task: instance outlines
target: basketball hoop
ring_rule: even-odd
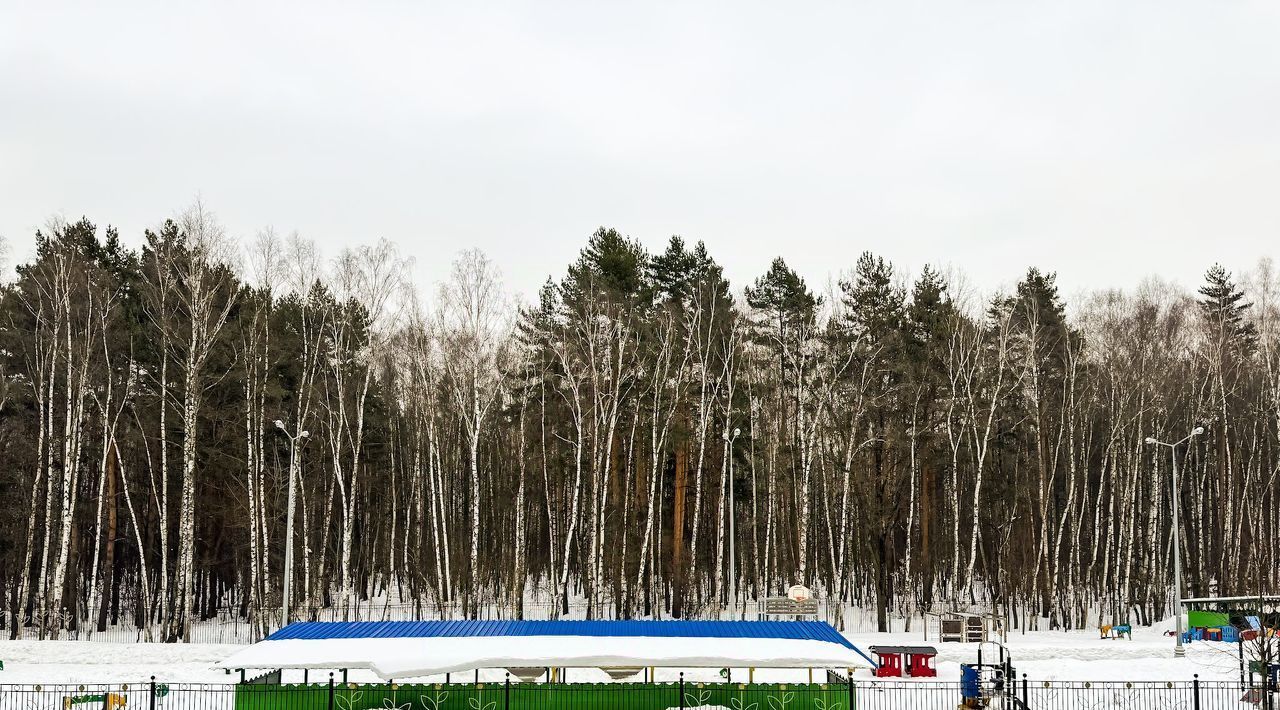
[[[793,585],[788,590],[787,597],[796,602],[802,602],[810,599],[812,595],[810,590],[806,587],[802,585]]]

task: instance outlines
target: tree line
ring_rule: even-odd
[[[265,629],[277,622],[287,575],[294,618],[348,612],[369,599],[395,599],[429,615],[476,616],[491,609],[518,619],[532,601],[594,617],[742,615],[748,604],[802,582],[837,603],[875,610],[878,625],[925,610],[983,607],[1027,626],[1074,628],[1111,620],[1147,623],[1171,611],[1173,525],[1178,525],[1188,595],[1270,591],[1280,560],[1280,278],[1266,260],[1239,280],[1215,264],[1195,294],[1152,279],[1135,290],[1092,292],[1068,307],[1051,273],[1030,267],[1011,291],[978,295],[958,276],[928,266],[911,279],[869,252],[824,290],[813,288],[780,257],[741,290],[732,287],[704,245],[674,237],[656,254],[611,228],[592,233],[575,261],[524,305],[507,295],[497,266],[477,250],[458,254],[449,277],[424,299],[408,281],[408,261],[387,241],[325,256],[297,234],[231,239],[206,207],[197,204],[145,234],[138,250],[87,220],[53,223],[35,234],[36,254],[0,292],[0,577],[10,633],[51,637],[128,623],[156,641],[189,639],[191,626],[229,609]]]

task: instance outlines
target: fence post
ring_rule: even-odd
[[[1022,685],[1022,700],[1024,705],[1029,705],[1028,687],[1028,683],[1027,674],[1023,672]]]
[[[505,680],[504,701],[504,710],[509,710],[510,706],[510,694],[511,688],[510,673],[507,672]]]
[[[155,710],[156,706],[156,692],[155,677],[153,674],[150,679],[149,690],[149,706],[150,710]]]
[[[685,710],[685,698],[684,677],[684,673],[681,672],[679,678],[679,706],[680,710]]]
[[[328,700],[328,706],[329,710],[333,710],[335,706],[335,696],[334,675],[331,671],[329,675]]]
[[[1237,634],[1239,666],[1239,679],[1242,686],[1246,683],[1245,672],[1246,664],[1243,649],[1243,637],[1241,634]]]
[[[1273,702],[1272,691],[1275,690],[1272,683],[1272,676],[1271,669],[1268,663],[1262,662],[1263,680],[1263,697],[1265,701],[1266,710],[1273,710],[1274,706]]]
[[[1201,710],[1200,683],[1197,672],[1197,674],[1193,674],[1193,681],[1192,685],[1193,693],[1193,710]]]
[[[849,710],[853,710],[854,706],[855,696],[853,676],[853,669],[847,669],[848,674],[846,678],[848,686],[848,706]]]

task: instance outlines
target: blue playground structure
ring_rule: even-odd
[[[1016,676],[1012,663],[1012,656],[1000,642],[986,641],[979,644],[977,664],[961,664],[961,708],[986,708],[995,700],[1001,701],[1000,707],[1011,707],[1020,710],[1028,710],[1025,701],[1017,696],[1015,680]],[[993,644],[999,649],[995,663],[984,662],[982,647],[987,644]]]
[[[1197,627],[1183,633],[1183,642],[1188,643],[1195,641],[1220,641],[1228,643],[1237,643],[1240,639],[1240,631],[1233,625],[1227,624],[1222,626],[1209,628]]]

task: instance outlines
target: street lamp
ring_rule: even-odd
[[[726,429],[724,433],[724,438],[727,443],[728,453],[729,521],[729,559],[730,595],[731,608],[736,616],[737,602],[735,540],[735,505],[733,467],[733,442],[740,433],[740,428],[734,427],[732,434]]]
[[[310,433],[306,430],[301,430],[295,435],[290,434],[282,420],[278,419],[273,423],[290,439],[290,458],[288,482],[288,507],[286,529],[286,542],[284,568],[284,576],[282,598],[282,616],[281,627],[288,626],[290,613],[293,562],[293,540],[294,518],[296,503],[296,482],[298,462],[297,451],[298,440],[308,438]]]
[[[1177,631],[1175,653],[1175,657],[1182,657],[1186,654],[1183,645],[1182,602],[1181,582],[1182,576],[1180,558],[1178,463],[1175,449],[1180,445],[1203,433],[1205,428],[1197,426],[1184,438],[1172,444],[1160,441],[1152,437],[1146,437],[1145,444],[1169,447],[1172,464],[1171,476],[1172,474],[1173,546],[1174,580],[1175,592],[1175,614]]]

